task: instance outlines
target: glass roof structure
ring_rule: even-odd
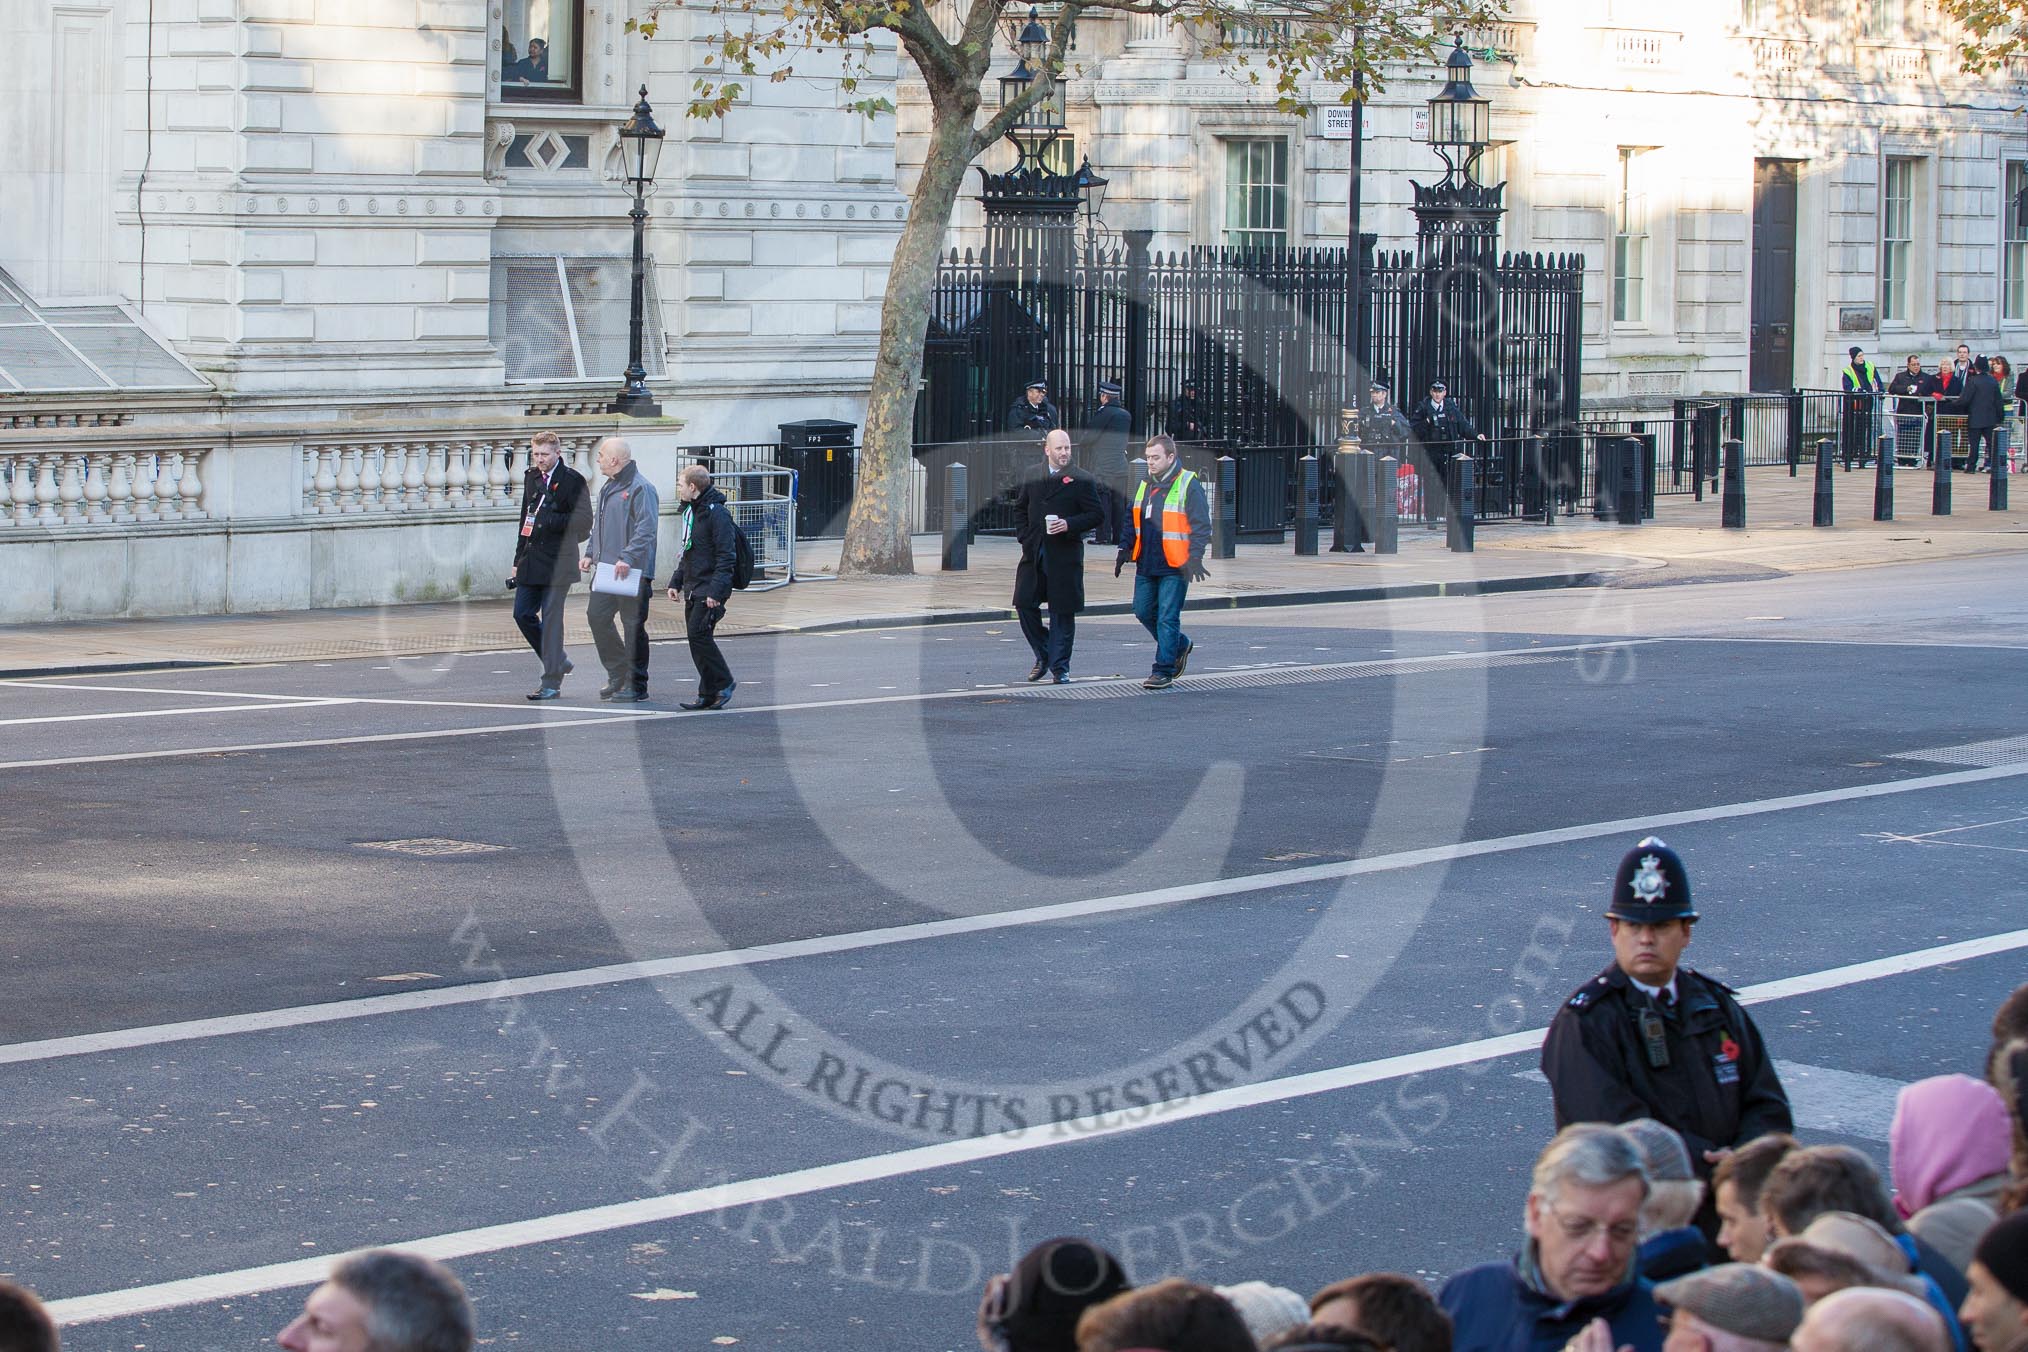
[[[0,398],[16,393],[185,390],[209,388],[208,383],[140,327],[123,305],[44,306],[36,304],[5,270],[0,270]]]

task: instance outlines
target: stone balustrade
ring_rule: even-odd
[[[597,483],[593,450],[602,435],[624,433],[671,513],[680,423],[670,420],[642,423],[588,414],[519,419],[329,422],[309,426],[259,419],[0,427],[0,570],[11,582],[0,594],[0,624],[125,615],[208,614],[382,604],[500,593],[515,545],[515,521],[531,435],[540,428],[557,433],[566,461]]]
[[[436,511],[509,511],[517,506],[527,459],[526,432],[437,439],[362,438],[306,443],[302,448],[302,513],[318,517]],[[559,434],[564,461],[591,479],[597,433]]]
[[[59,447],[30,450],[0,449],[0,531],[23,527],[46,528],[74,525],[110,525],[204,520],[210,515],[204,465],[212,452],[206,447],[194,445],[186,448],[131,450],[114,449],[68,450]]]

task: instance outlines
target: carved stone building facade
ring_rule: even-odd
[[[874,55],[874,84],[848,96],[823,68],[749,88],[725,116],[705,121],[682,115],[707,54],[704,11],[668,8],[652,41],[627,31],[647,0],[16,0],[0,9],[0,37],[15,55],[0,74],[0,170],[10,201],[0,218],[0,564],[25,580],[0,618],[351,603],[496,588],[519,455],[535,425],[560,424],[581,459],[599,431],[627,430],[666,480],[680,445],[771,440],[786,420],[860,416],[891,251],[906,209],[894,182],[893,129],[843,111],[893,74],[892,49]],[[617,133],[644,85],[668,134],[649,220],[648,368],[667,417],[627,424],[604,413],[627,359],[632,197],[611,178]],[[78,567],[47,564],[61,552],[98,572],[86,591]]]
[[[1493,143],[1478,176],[1508,184],[1502,246],[1513,251],[1582,252],[1587,260],[1584,361],[1589,402],[1650,402],[1702,392],[1834,385],[1854,343],[1887,365],[1918,352],[1930,363],[1961,340],[1981,352],[2028,353],[2028,126],[2021,118],[2028,70],[1969,77],[1957,65],[1957,37],[1913,0],[1707,0],[1514,0],[1507,23],[1469,36],[1478,90],[1493,100]],[[1310,115],[1286,115],[1203,35],[1150,15],[1081,18],[1069,82],[1069,162],[1085,154],[1110,182],[1101,214],[1107,230],[1150,229],[1157,249],[1256,242],[1343,246],[1348,234],[1349,141],[1327,136],[1324,110],[1342,91],[1309,87]],[[1410,181],[1434,182],[1442,170],[1426,143],[1426,104],[1442,73],[1433,67],[1394,72],[1368,107],[1363,224],[1388,249],[1413,245]],[[902,186],[914,182],[928,114],[918,89],[902,85]],[[1241,53],[1277,23],[1268,4],[1257,24],[1222,35]],[[966,203],[953,237],[962,246],[980,239],[977,203]]]

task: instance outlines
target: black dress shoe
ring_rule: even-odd
[[[728,706],[737,687],[737,680],[732,680],[718,693],[711,706],[715,709],[722,709]]]
[[[679,702],[678,708],[684,711],[707,711],[717,707],[714,697],[705,697],[701,696],[695,700]]]
[[[560,688],[550,685],[544,685],[534,692],[524,697],[529,701],[546,701],[558,699],[560,695]]]
[[[1049,673],[1046,661],[1038,660],[1034,665],[1026,678],[1028,682],[1039,682]]]
[[[1052,683],[1058,685],[1066,685],[1070,683],[1070,679],[1067,672],[1057,672],[1052,675]]]

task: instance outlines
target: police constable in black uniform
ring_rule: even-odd
[[[1119,382],[1104,380],[1098,383],[1099,403],[1090,420],[1085,446],[1088,466],[1100,482],[1104,517],[1099,529],[1097,543],[1117,545],[1124,532],[1124,518],[1129,508],[1132,479],[1132,465],[1128,458],[1127,448],[1132,429],[1132,415],[1122,406],[1123,388]]]
[[[1794,1131],[1789,1104],[1758,1030],[1726,985],[1678,964],[1696,919],[1686,870],[1678,854],[1656,837],[1640,841],[1619,864],[1607,913],[1616,961],[1572,994],[1552,1022],[1542,1049],[1541,1068],[1552,1086],[1557,1129],[1574,1122],[1617,1123],[1650,1116],[1681,1133],[1704,1180],[1724,1152],[1766,1133]],[[1709,1236],[1716,1233],[1715,1211],[1708,1191],[1697,1221]]]
[[[1016,401],[1009,411],[1006,420],[1006,431],[1028,431],[1046,433],[1061,426],[1056,406],[1047,399],[1047,383],[1037,379],[1028,384],[1022,398]]]
[[[1358,410],[1357,429],[1362,448],[1378,455],[1393,455],[1398,459],[1413,434],[1409,422],[1392,400],[1390,387],[1383,381],[1375,380],[1369,386],[1370,403]]]

